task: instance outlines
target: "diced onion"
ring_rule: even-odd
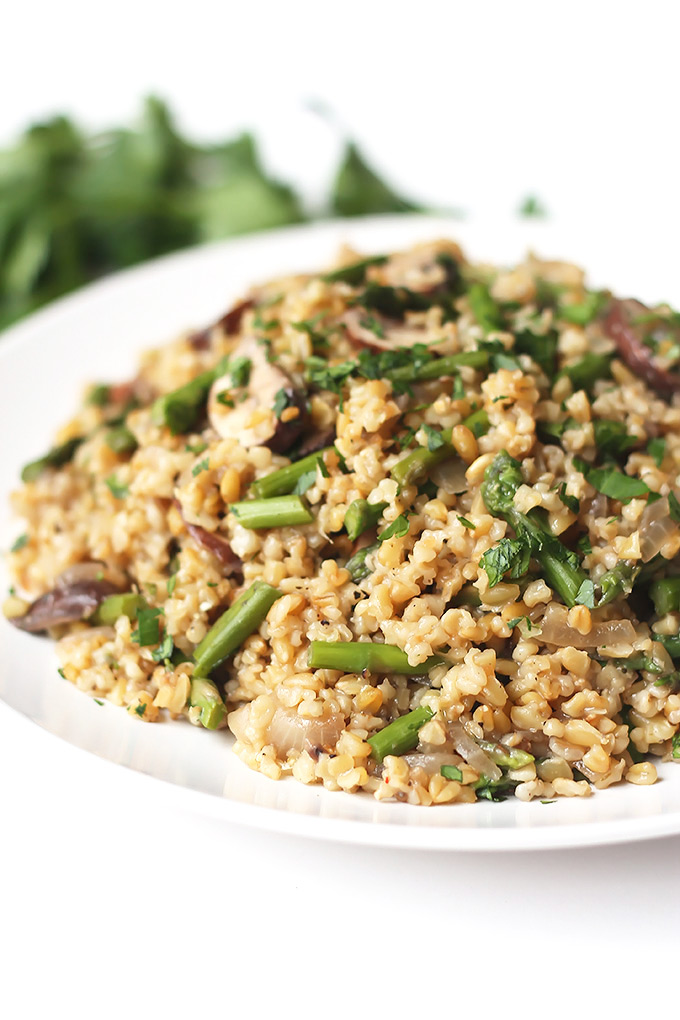
[[[567,623],[568,613],[566,607],[553,603],[547,608],[541,624],[541,640],[547,644],[552,644],[560,647],[593,648],[631,644],[638,638],[631,621],[623,619],[613,620],[600,623],[595,623],[586,635]]]
[[[472,736],[468,734],[461,723],[454,723],[448,728],[454,746],[459,755],[473,768],[481,774],[494,781],[500,780],[502,774],[501,770],[479,746]]]
[[[447,494],[457,494],[465,492],[469,486],[466,480],[466,465],[458,456],[452,456],[451,458],[438,464],[431,468],[429,474],[431,479],[438,488],[442,488]]]
[[[293,751],[314,753],[333,750],[344,727],[344,718],[340,713],[334,712],[321,717],[307,717],[299,715],[296,710],[279,707],[275,712],[267,729],[266,740],[275,746],[278,754],[284,757]]]
[[[639,528],[641,559],[646,563],[655,557],[670,538],[677,533],[678,525],[670,516],[668,499],[665,497],[646,507],[640,520]]]

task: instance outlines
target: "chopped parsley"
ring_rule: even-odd
[[[168,580],[166,585],[167,597],[171,597],[175,589],[177,581],[177,574],[175,571]]]
[[[442,765],[440,771],[441,776],[447,779],[462,782],[463,776],[461,769],[453,765]]]
[[[11,547],[11,552],[15,553],[19,551],[25,547],[28,543],[28,536],[25,532],[17,538]]]
[[[89,393],[86,401],[88,405],[102,408],[106,406],[110,403],[111,387],[106,384],[100,384],[94,386]]]
[[[302,495],[308,491],[316,482],[317,474],[316,466],[308,471],[301,474],[297,481],[295,486],[292,491],[293,494]]]
[[[580,501],[575,497],[566,493],[566,482],[561,484],[558,494],[561,501],[569,510],[576,514],[578,514],[580,510]]]
[[[385,337],[385,332],[382,323],[374,316],[366,315],[361,317],[360,322],[361,327],[373,333],[377,338],[384,339]]]
[[[229,408],[234,408],[235,404],[233,398],[229,394],[229,392],[225,390],[218,393],[216,397],[217,403],[218,403]]]
[[[198,455],[203,452],[207,448],[207,444],[201,441],[195,444],[185,444],[185,451],[193,454]],[[223,395],[219,394],[218,399]]]
[[[64,671],[62,668],[58,668],[57,671],[60,676],[64,679],[67,679]]]
[[[378,541],[382,542],[394,537],[400,538],[406,535],[409,531],[409,521],[405,514],[401,514],[382,532],[378,536]]]
[[[458,515],[457,519],[464,527],[470,530],[476,530],[476,525],[474,524],[465,517],[460,515]]]
[[[582,583],[576,595],[575,600],[577,604],[583,605],[591,609],[595,608],[596,603],[595,598],[595,587],[593,581],[589,579],[585,579]]]
[[[129,493],[129,487],[125,484],[119,482],[114,475],[112,475],[105,479],[105,483],[115,499],[125,499]]]
[[[514,629],[517,626],[523,621],[526,623],[527,630],[530,631],[532,630],[532,623],[529,617],[525,615],[511,619],[512,620],[507,621],[507,625],[510,629]]]
[[[137,621],[137,628],[131,633],[131,640],[139,645],[144,647],[159,644],[160,638],[159,618],[162,614],[162,610],[158,608],[147,608],[138,610]]]
[[[93,699],[96,704],[100,706],[102,706],[106,703],[102,700],[97,698],[95,698]]]
[[[502,538],[498,544],[485,552],[480,560],[480,565],[487,573],[489,588],[495,587],[509,571],[511,579],[517,579],[527,572],[531,556],[531,547],[526,543],[518,539]]]
[[[669,510],[670,516],[675,522],[680,522],[680,503],[674,493],[671,491],[668,495]]]
[[[145,702],[134,706],[134,711],[138,716],[143,717],[145,714],[147,706]]]
[[[440,430],[428,424],[423,424],[422,428],[427,438],[427,447],[430,452],[433,452],[445,445],[445,441]]]
[[[209,469],[209,464],[210,458],[206,457],[192,468],[192,476],[196,477],[197,476],[204,471]]]
[[[671,748],[672,758],[676,760],[680,758],[680,733],[676,733],[673,737],[671,743]]]
[[[280,419],[283,411],[294,404],[294,400],[292,392],[284,388],[280,388],[277,392],[274,399],[273,410],[277,419]]]
[[[650,488],[640,479],[626,475],[613,466],[607,466],[600,468],[593,468],[576,456],[573,460],[574,467],[582,473],[588,482],[599,492],[611,498],[616,499],[625,504],[629,502],[634,498],[649,494]]]
[[[528,195],[522,200],[518,211],[520,216],[527,217],[534,217],[541,218],[547,216],[547,211],[539,198],[534,195]]]
[[[171,656],[174,650],[174,643],[172,637],[166,632],[162,641],[156,649],[152,653],[152,659],[156,662],[161,662],[170,659]]]
[[[343,282],[353,286],[357,286],[364,282],[367,269],[374,265],[384,264],[387,260],[387,256],[379,255],[362,259],[332,271],[323,275],[321,278],[324,282],[331,283]]]

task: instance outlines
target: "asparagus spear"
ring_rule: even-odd
[[[282,592],[260,580],[253,583],[214,624],[195,650],[194,657],[196,664],[194,676],[207,677],[213,669],[239,648],[246,638],[258,628],[277,599],[281,597]]]
[[[200,374],[183,386],[160,397],[153,403],[151,415],[154,424],[167,426],[173,435],[186,432],[194,425],[206,403],[209,391],[214,381],[226,371],[228,361],[224,357],[216,367]]]
[[[110,595],[102,601],[92,618],[92,622],[98,625],[113,625],[122,616],[126,616],[131,620],[137,617],[139,610],[146,607],[146,601],[140,594],[132,592]]]
[[[311,641],[310,646],[308,663],[311,669],[323,668],[339,670],[350,673],[360,673],[365,670],[376,673],[399,673],[407,675],[419,676],[427,674],[429,670],[445,661],[440,656],[431,656],[416,666],[410,666],[406,653],[396,646],[370,642],[339,642]]]
[[[249,500],[231,504],[230,509],[238,519],[242,526],[251,529],[260,529],[280,527],[312,523],[314,519],[307,505],[299,495],[285,495],[261,499]]]
[[[105,437],[105,440],[110,449],[119,454],[132,453],[137,449],[138,444],[136,439],[132,432],[124,425],[118,425],[108,430]]]
[[[51,449],[44,456],[25,465],[21,473],[21,479],[25,482],[35,481],[44,470],[51,467],[60,467],[71,461],[76,450],[85,440],[86,436],[77,436]]]
[[[190,706],[200,708],[200,722],[206,729],[216,729],[222,720],[226,711],[226,706],[214,682],[208,678],[195,675],[191,678],[189,701]]]
[[[348,535],[352,541],[356,540],[363,532],[377,524],[387,506],[387,502],[382,502],[371,504],[366,499],[357,499],[351,503],[346,512],[344,520],[344,525]]]
[[[350,574],[352,581],[357,582],[368,576],[372,572],[370,567],[366,563],[367,556],[373,552],[379,547],[377,542],[358,551],[349,559],[345,565]]]
[[[451,444],[452,429],[446,429],[441,432],[443,444],[435,450],[431,451],[425,447],[418,448],[397,463],[391,470],[391,477],[398,482],[401,487],[420,483],[427,477],[432,468],[456,455],[456,450]],[[488,430],[489,424],[488,414],[484,409],[478,409],[463,420],[462,424],[470,429],[477,438]]]
[[[473,350],[436,358],[417,367],[409,365],[403,366],[389,370],[386,375],[393,382],[402,383],[432,380],[448,375],[455,375],[460,367],[469,366],[478,370],[487,367],[489,360],[489,355],[487,351],[481,350]]]
[[[680,576],[667,577],[652,583],[649,588],[649,595],[653,602],[657,615],[661,616],[667,613],[680,610]]]
[[[422,726],[432,718],[434,713],[428,706],[423,705],[392,722],[369,738],[368,742],[372,749],[372,757],[381,763],[387,755],[402,755],[417,746],[418,740],[418,733]]]
[[[267,475],[253,482],[251,488],[256,497],[263,498],[285,495],[291,493],[301,476],[314,468],[333,447],[327,447],[300,460]]]
[[[509,748],[499,743],[482,740],[477,741],[482,749],[498,766],[513,770],[521,768],[525,765],[529,764],[535,760],[533,755],[518,748]]]

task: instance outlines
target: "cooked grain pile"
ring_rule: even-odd
[[[531,258],[512,270],[467,263],[455,243],[440,241],[386,257],[364,258],[347,251],[331,272],[287,278],[256,288],[215,326],[143,355],[138,376],[127,384],[93,386],[47,456],[27,466],[13,504],[27,525],[10,558],[17,591],[5,602],[5,613],[18,627],[55,636],[62,676],[94,696],[111,700],[146,722],[181,716],[209,728],[230,727],[243,762],[274,779],[289,773],[302,782],[421,804],[468,802],[477,798],[583,796],[623,779],[649,785],[657,778],[650,756],[680,757],[680,636],[680,506],[673,489],[680,466],[680,318],[668,306],[650,307],[586,289],[580,268]]]

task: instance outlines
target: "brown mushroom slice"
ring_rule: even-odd
[[[424,329],[410,327],[374,313],[369,314],[358,309],[351,309],[343,314],[340,321],[344,326],[348,340],[357,346],[378,350],[393,350],[397,348],[410,348],[426,342]]]
[[[208,417],[211,425],[222,439],[235,438],[242,447],[266,446],[279,454],[288,450],[299,437],[306,425],[306,396],[298,390],[289,376],[283,369],[267,360],[264,348],[253,337],[248,337],[233,351],[233,357],[246,357],[252,363],[247,387],[235,391],[229,373],[216,380],[211,389],[208,402]],[[274,406],[280,401],[285,404],[278,417]]]
[[[184,520],[187,531],[197,544],[209,551],[220,563],[224,576],[231,576],[237,573],[241,573],[242,567],[242,561],[233,551],[230,544],[225,538],[198,525],[192,524]]]
[[[208,350],[211,345],[213,330],[218,329],[228,336],[238,333],[244,314],[254,307],[255,301],[253,297],[248,297],[237,302],[213,324],[192,333],[188,338],[189,344],[196,350]]]
[[[431,294],[451,284],[451,264],[460,265],[465,264],[465,258],[460,248],[455,243],[444,240],[421,243],[410,250],[391,256],[385,265],[374,271],[381,283],[391,286],[403,286],[418,293]]]
[[[303,440],[297,452],[296,459],[301,459],[334,444],[336,437],[336,430],[334,426],[329,427],[318,430],[306,436]]]
[[[620,356],[629,368],[652,388],[662,393],[670,393],[680,390],[680,375],[672,373],[661,367],[655,360],[653,351],[643,343],[640,333],[635,324],[635,319],[653,314],[647,306],[634,299],[612,300],[603,323],[603,332],[615,342]]]
[[[37,633],[53,627],[88,619],[92,616],[102,602],[106,597],[119,591],[118,587],[109,581],[89,579],[76,581],[68,584],[57,583],[54,589],[41,596],[31,604],[23,616],[10,618],[10,622],[15,626],[30,633]]]

